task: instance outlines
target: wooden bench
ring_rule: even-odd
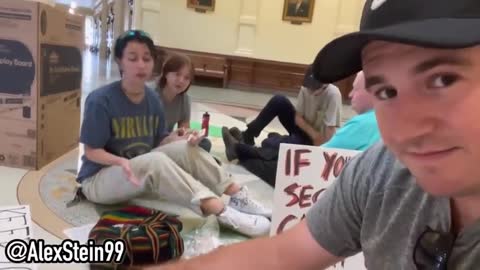
[[[217,78],[222,79],[222,83],[223,89],[227,87],[229,75],[229,68],[227,58],[219,56],[214,56],[192,53],[188,54],[192,62],[195,72],[195,76],[199,76]]]

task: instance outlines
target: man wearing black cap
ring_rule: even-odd
[[[261,239],[232,246],[194,260],[160,269],[242,269],[321,269],[352,255],[363,252],[367,270],[392,269],[448,269],[463,270],[478,269],[480,262],[480,130],[479,126],[480,108],[480,4],[478,0],[367,0],[359,32],[346,35],[331,42],[320,51],[314,65],[315,76],[323,82],[335,81],[363,69],[366,79],[366,88],[375,98],[374,105],[383,142],[358,155],[348,163],[333,186],[323,193],[304,221],[297,226],[271,239]]]

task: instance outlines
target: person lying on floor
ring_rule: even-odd
[[[224,171],[207,152],[196,145],[204,138],[197,133],[181,136],[176,132],[168,134],[164,124],[164,112],[157,94],[144,83],[151,77],[154,65],[155,49],[153,42],[147,33],[137,30],[125,33],[117,39],[114,49],[114,55],[119,67],[121,79],[91,92],[86,99],[83,123],[82,122],[80,140],[85,146],[83,162],[77,178],[84,196],[92,202],[102,204],[115,204],[125,202],[147,193],[154,193],[160,198],[188,207],[200,215],[216,215],[220,224],[252,237],[269,234],[271,211],[250,198],[246,187],[242,187],[234,182],[231,175]],[[231,195],[231,200],[226,206],[219,197],[223,194]]]
[[[334,135],[329,141],[320,146],[324,147],[364,151],[380,140],[380,135],[373,106],[374,97],[365,90],[365,78],[363,72],[359,72],[354,80],[353,87],[349,95],[351,99],[351,107],[357,114],[345,123]],[[258,148],[251,151],[251,155],[238,155],[240,165],[259,177],[269,184],[274,187],[275,183],[278,157],[278,151],[275,151],[270,148]],[[235,148],[242,144],[238,143],[241,138],[238,131],[232,130],[230,134],[237,134],[238,137],[229,136],[226,140],[228,147]],[[234,150],[240,152],[242,148]],[[256,154],[256,157],[250,157]]]
[[[303,84],[298,95],[296,109],[286,96],[280,95],[274,95],[255,119],[247,125],[247,129],[241,133],[236,127],[230,130],[226,127],[222,127],[222,134],[226,148],[226,156],[229,161],[239,158],[253,158],[257,156],[254,146],[255,144],[254,138],[259,136],[262,131],[276,116],[289,134],[285,136],[278,134],[270,134],[269,137],[262,142],[262,147],[268,147],[278,151],[279,143],[284,143],[308,145],[321,145],[330,139],[340,125],[341,118],[342,100],[341,94],[338,88],[332,84],[324,84],[316,80],[312,74],[312,67],[309,66],[305,75]],[[232,142],[228,139],[233,136],[239,139],[240,143],[236,147],[232,147]]]
[[[172,133],[176,124],[180,135],[191,133],[190,129],[191,109],[191,100],[187,92],[192,82],[194,75],[193,66],[189,57],[182,54],[173,54],[168,58],[163,66],[161,76],[157,86],[157,91],[163,104],[165,114],[167,130]],[[211,142],[206,138],[203,138],[198,145],[209,153],[211,149]]]

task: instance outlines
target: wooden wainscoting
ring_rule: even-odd
[[[193,54],[189,54],[194,68],[195,76],[197,78],[201,77],[214,78],[221,80],[223,89],[224,88],[228,87],[229,73],[230,68],[229,67],[228,60],[226,57],[222,56],[205,55],[198,53]]]
[[[344,102],[348,102],[350,101],[349,94],[352,89],[352,86],[356,75],[354,75],[342,80],[335,83],[334,83],[339,89],[342,94],[342,97]]]
[[[218,63],[222,61],[222,67],[224,71],[220,77],[217,72],[212,72],[210,77],[220,79],[218,86],[249,91],[276,92],[280,91],[290,93],[294,96],[298,92],[303,81],[304,74],[307,69],[307,65],[265,60],[246,57],[217,54],[163,47],[157,47],[157,62],[155,66],[155,74],[160,74],[162,64],[169,53],[182,53],[187,55],[191,58],[196,70],[195,82],[201,82],[203,77],[209,77],[208,67],[211,66],[214,70],[218,70]],[[348,95],[350,91],[354,76],[335,83],[339,88],[342,93],[343,100],[348,101]]]
[[[297,93],[302,83],[307,66],[303,65],[288,63],[277,62],[265,60],[242,57],[230,57],[230,64],[231,74],[228,86],[234,88],[240,88],[248,90],[265,91],[280,91]]]

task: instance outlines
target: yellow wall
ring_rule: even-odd
[[[197,51],[210,52],[231,55],[240,55],[262,59],[307,64],[311,62],[320,48],[336,36],[356,30],[359,20],[364,0],[315,0],[313,22],[300,25],[295,25],[282,20],[283,0],[216,0],[215,12],[199,13],[186,7],[186,0],[139,0],[135,11],[136,21],[136,26],[150,32],[157,45]]]

